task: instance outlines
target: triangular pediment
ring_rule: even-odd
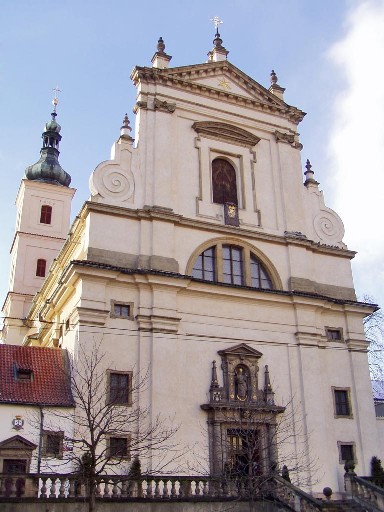
[[[262,357],[263,354],[244,343],[240,344],[225,350],[222,350],[218,352],[220,356],[228,356],[230,355],[240,357],[249,357],[258,358]]]
[[[131,76],[136,85],[140,80],[147,81],[161,82],[173,87],[185,89],[191,92],[222,99],[227,98],[231,101],[265,110],[270,109],[275,113],[280,113],[297,122],[301,121],[305,113],[295,107],[290,106],[228,61],[221,61],[194,65],[162,69],[142,67],[136,67]]]
[[[32,450],[36,449],[37,445],[33,443],[19,435],[16,435],[11,437],[0,442],[0,450]]]

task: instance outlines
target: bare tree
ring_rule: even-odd
[[[375,402],[375,405],[379,404],[383,404],[384,398],[384,314],[382,309],[379,308],[364,319],[364,327],[366,338],[369,343],[368,354],[368,360],[370,373],[372,382],[373,394]],[[371,296],[364,296],[363,301],[370,304],[375,303]]]
[[[158,415],[152,418],[149,406],[141,406],[139,397],[148,385],[148,371],[143,375],[128,375],[128,381],[117,382],[115,386],[108,385],[106,356],[101,350],[101,343],[94,343],[89,349],[80,345],[77,361],[71,361],[68,378],[70,379],[75,407],[72,421],[73,431],[65,434],[65,445],[71,449],[66,452],[64,461],[71,464],[71,471],[80,474],[86,482],[89,496],[89,512],[95,511],[96,484],[98,476],[115,471],[123,471],[127,473],[133,459],[136,473],[139,459],[141,464],[147,464],[148,469],[152,462],[155,453],[158,466],[149,468],[157,473],[163,470],[177,449],[171,440],[179,428]],[[64,422],[68,423],[68,414],[56,410],[49,421],[49,428],[54,431]]]

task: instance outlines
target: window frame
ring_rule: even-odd
[[[358,463],[356,449],[356,443],[353,441],[337,441],[339,457],[339,463],[341,464],[345,464],[350,461],[349,460],[343,459],[342,456],[342,447],[345,446],[350,446],[352,447],[353,457],[352,461],[355,465]]]
[[[326,335],[328,341],[339,343],[344,341],[343,333],[343,329],[338,327],[325,327],[325,331]],[[333,333],[334,332],[338,332],[340,336],[338,339],[332,337],[331,333]]]
[[[342,418],[349,419],[353,419],[353,414],[351,400],[351,389],[348,387],[336,387],[332,386],[332,391],[334,410],[334,417],[337,419]],[[341,403],[336,399],[336,395],[339,391],[340,392],[346,393],[346,402],[348,409],[348,414],[340,414],[340,411],[338,411],[338,407]]]
[[[50,205],[45,203],[41,205],[40,212],[40,224],[49,225],[53,224],[52,223],[52,219],[53,209],[52,205]]]
[[[107,370],[107,403],[113,406],[132,406],[132,378],[133,372],[131,371]],[[128,383],[126,393],[127,391],[127,401],[111,401],[111,375],[126,375],[128,378]]]
[[[133,302],[126,302],[113,299],[111,300],[111,304],[110,317],[112,318],[116,318],[134,320],[133,312],[134,304]],[[120,315],[116,314],[115,309],[116,306],[128,307],[128,315]]]
[[[106,442],[107,440],[107,457],[111,459],[125,460],[127,461],[131,460],[131,436],[129,435],[114,435],[112,436],[108,436]],[[125,455],[113,454],[111,452],[111,440],[114,439],[125,439],[127,443],[126,449],[126,453]]]
[[[59,431],[43,430],[42,449],[42,457],[47,458],[51,458],[62,459],[64,450],[63,443],[64,445],[64,431]],[[59,449],[58,453],[48,451],[48,436],[57,437],[59,440]]]

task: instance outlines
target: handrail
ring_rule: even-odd
[[[346,490],[352,497],[355,501],[379,511],[384,511],[384,489],[369,481],[367,477],[364,478],[360,477],[353,473],[346,473],[344,477]]]
[[[313,497],[301,489],[292,484],[278,475],[274,475],[271,480],[273,485],[275,482],[277,485],[274,493],[278,499],[295,510],[299,510],[302,512],[315,512],[323,509],[323,505],[321,501]]]

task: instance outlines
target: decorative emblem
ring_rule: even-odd
[[[223,79],[219,79],[218,86],[223,88],[224,89],[228,90],[231,89],[230,84],[224,77]]]
[[[22,429],[24,425],[24,421],[20,415],[16,415],[12,422],[13,429],[17,430],[21,430]]]
[[[224,206],[224,216],[225,224],[235,226],[239,226],[238,206],[232,203],[226,203]]]
[[[236,216],[236,212],[237,210],[236,206],[232,205],[228,205],[228,216],[232,218],[234,218]]]

